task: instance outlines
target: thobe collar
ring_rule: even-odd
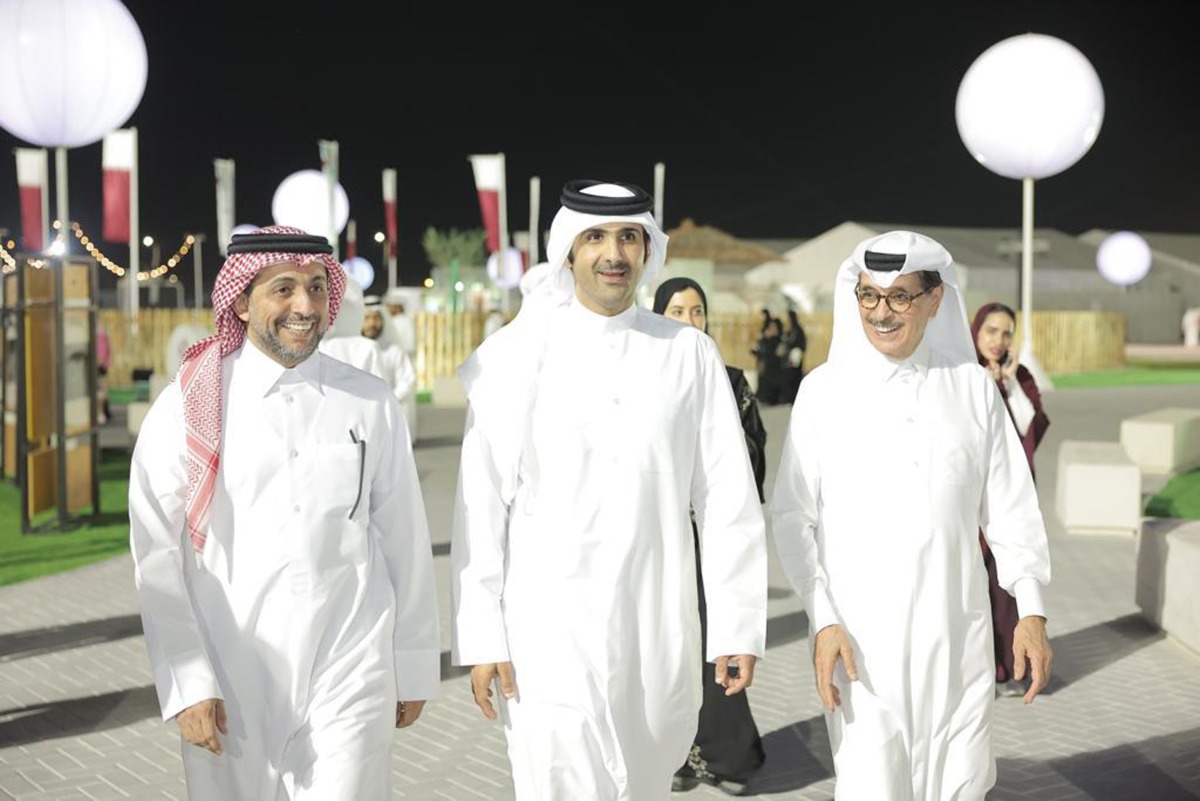
[[[637,303],[632,303],[630,307],[614,316],[601,315],[586,308],[574,296],[566,307],[564,323],[574,334],[598,336],[625,331],[632,328],[637,315]]]
[[[247,393],[257,397],[265,397],[279,386],[287,384],[308,383],[319,392],[323,392],[320,351],[316,350],[304,361],[292,368],[288,368],[271,358],[261,350],[248,338],[241,348],[233,356],[237,362],[238,372],[243,374]]]
[[[867,371],[880,383],[886,383],[896,378],[901,378],[907,376],[915,376],[922,380],[927,376],[929,370],[931,349],[923,338],[912,354],[904,360],[893,360],[873,348],[874,358],[869,360],[870,366]]]

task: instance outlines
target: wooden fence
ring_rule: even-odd
[[[1095,371],[1122,367],[1125,363],[1124,352],[1126,325],[1124,314],[1107,312],[1034,311],[1033,322],[1038,358],[1044,370],[1051,374]],[[109,381],[114,387],[130,384],[134,368],[164,371],[166,344],[176,325],[199,324],[212,328],[211,310],[154,308],[140,311],[138,335],[132,337],[125,314],[115,309],[101,309],[100,318],[109,332],[113,356]],[[464,359],[482,340],[486,314],[470,312],[416,313],[417,353],[414,360],[420,389],[431,389],[435,378],[453,376]],[[759,336],[762,316],[754,315],[713,315],[709,320],[709,332],[717,342],[722,356],[729,364],[753,371],[756,365],[751,351]],[[827,314],[799,315],[808,343],[803,369],[810,370],[827,359],[833,318]],[[1021,325],[1018,320],[1017,333],[1019,341]]]

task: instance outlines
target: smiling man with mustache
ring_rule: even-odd
[[[995,556],[999,585],[1014,597],[1021,614],[1012,636],[1016,679],[1031,679],[1024,701],[1031,704],[1049,680],[1052,653],[1046,633],[1042,587],[1051,580],[1047,537],[1022,445],[994,381],[978,363],[951,255],[939,243],[916,232],[892,231],[863,241],[842,265],[836,279],[833,334],[828,360],[805,376],[795,401],[771,505],[773,538],[784,570],[807,610],[814,670],[833,750],[838,801],[902,799],[913,801],[981,801],[996,779],[990,739],[995,676],[987,576],[978,539],[981,530]]]
[[[212,293],[216,334],[195,344],[184,355],[177,379],[158,396],[139,431],[132,461],[129,491],[131,546],[147,647],[164,720],[174,720],[181,732],[188,797],[194,801],[281,799],[296,801],[381,801],[391,797],[392,732],[415,722],[426,700],[439,694],[438,607],[424,506],[403,414],[385,381],[317,351],[323,335],[340,310],[348,279],[325,239],[290,227],[274,226],[234,237]]]

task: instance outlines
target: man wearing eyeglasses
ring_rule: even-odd
[[[977,542],[981,528],[996,556],[1001,586],[1015,596],[1021,616],[1013,638],[1017,680],[1031,678],[1024,700],[1030,704],[1047,684],[1053,654],[1046,633],[1042,589],[1051,579],[1047,537],[1024,452],[995,384],[977,363],[952,258],[939,243],[915,232],[893,231],[862,241],[840,268],[836,281],[833,334],[828,361],[806,376],[795,401],[771,505],[772,532],[784,570],[808,612],[814,668],[833,751],[839,799],[983,799],[996,780],[990,740],[994,671],[987,577]]]

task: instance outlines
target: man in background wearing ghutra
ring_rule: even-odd
[[[394,728],[415,723],[425,702],[439,694],[439,634],[431,548],[420,487],[402,411],[384,381],[317,351],[319,341],[340,307],[347,278],[326,240],[289,227],[276,226],[234,237],[212,293],[216,333],[187,350],[176,380],[159,395],[140,429],[132,460],[129,494],[132,551],[146,643],[164,720],[175,720],[181,730],[186,780],[190,801],[383,801],[391,797],[391,747]]]
[[[715,680],[733,694],[748,687],[765,642],[766,583],[765,527],[735,399],[714,340],[635,304],[636,288],[662,269],[668,239],[649,212],[654,202],[645,191],[628,184],[576,181],[566,185],[550,233],[547,274],[524,298],[518,316],[483,342],[459,370],[469,401],[452,538],[452,660],[471,667],[474,698],[486,717],[503,721],[518,800],[661,801],[670,797],[673,774],[689,753],[701,700],[700,633],[691,511],[694,507],[708,607],[707,658],[715,663]]]

